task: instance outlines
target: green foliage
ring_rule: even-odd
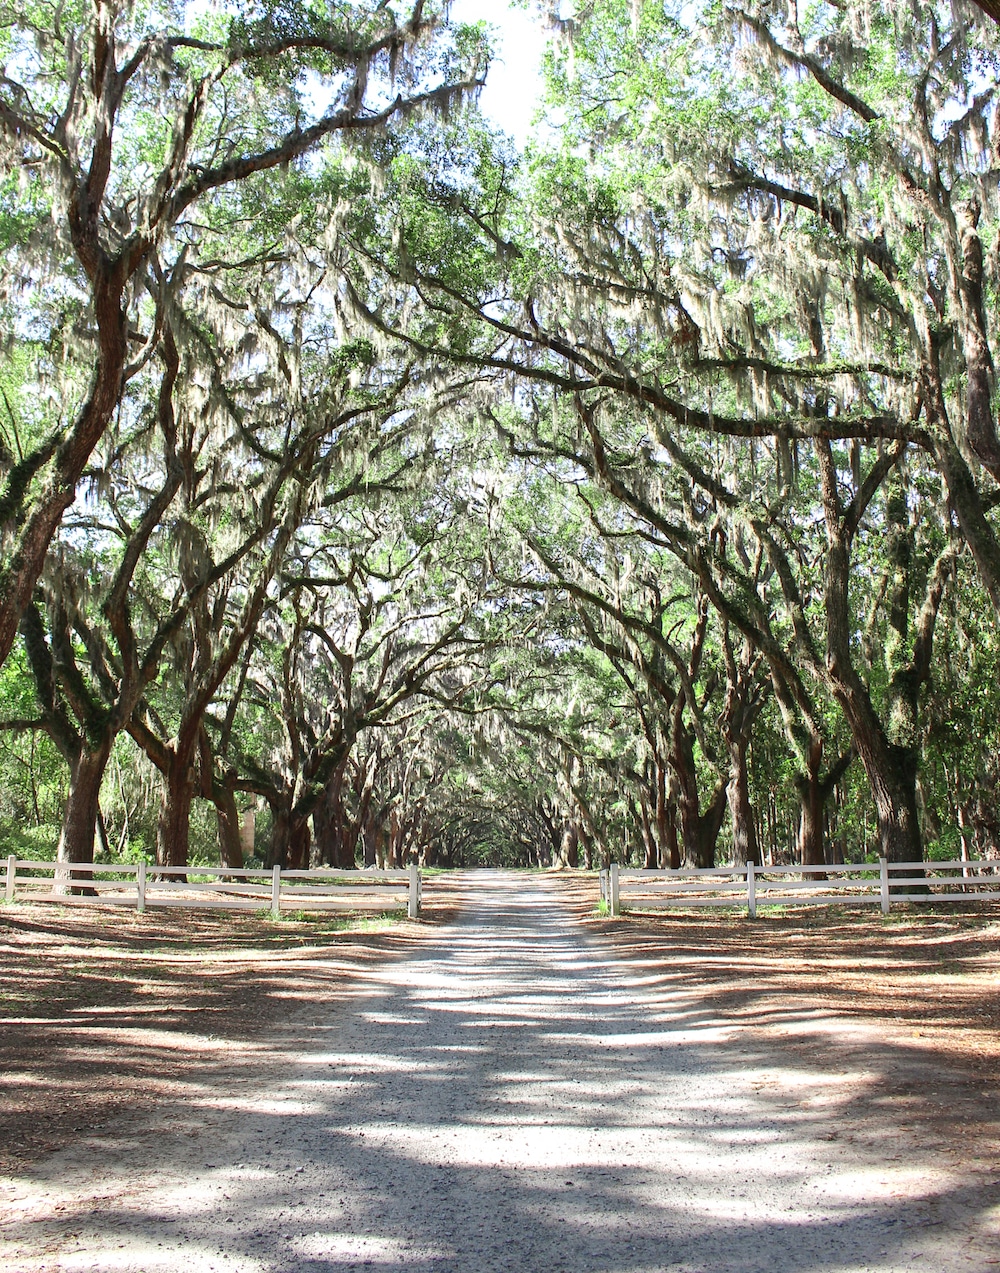
[[[47,824],[26,825],[19,823],[6,822],[0,829],[0,853],[3,857],[14,855],[23,860],[31,860],[47,862],[55,860],[60,830],[59,822]]]
[[[729,784],[740,692],[760,697],[744,737],[755,834],[772,862],[795,858],[801,783],[816,750],[823,775],[859,733],[856,703],[912,778],[929,857],[985,852],[997,843],[1000,653],[983,563],[941,464],[943,438],[965,463],[973,317],[995,338],[997,284],[991,259],[978,309],[961,272],[1000,225],[987,156],[998,39],[939,6],[815,3],[790,16],[780,8],[596,0],[551,47],[545,70],[551,125],[522,155],[446,92],[377,131],[366,125],[399,94],[420,94],[486,65],[490,31],[427,9],[419,30],[405,30],[393,5],[268,2],[193,18],[200,47],[169,43],[190,15],[170,4],[116,10],[122,48],[152,32],[167,39],[123,88],[99,225],[107,258],[149,230],[122,308],[132,363],[36,590],[53,685],[17,646],[0,677],[0,836],[20,850],[52,856],[68,782],[67,756],[114,734],[100,801],[112,862],[154,861],[164,773],[178,756],[194,779],[188,861],[216,863],[222,793],[258,813],[253,861],[280,857],[287,824],[312,820],[314,861],[398,860],[540,868],[573,851],[588,865],[667,852],[670,826],[709,819]],[[32,89],[3,99],[34,125],[5,135],[0,187],[4,346],[0,370],[0,507],[7,543],[44,492],[52,452],[86,401],[98,352],[88,270],[62,225],[61,167],[33,139],[64,112],[73,52],[90,46],[92,11],[84,6],[4,8],[0,56]],[[827,846],[853,861],[875,860],[880,845],[869,755],[842,774],[826,804]],[[349,102],[359,47],[372,45],[357,140],[290,144]],[[995,487],[977,469],[968,480],[985,507],[984,543],[996,547]],[[940,608],[926,669],[917,668],[921,619],[931,601]],[[840,569],[846,596],[843,642],[830,624]],[[88,97],[75,128],[92,140],[101,112]],[[183,156],[176,122],[201,90]],[[728,812],[717,850],[727,860],[736,828]],[[217,175],[191,204],[184,200],[208,171]],[[167,333],[179,359],[171,389]],[[259,170],[228,179],[253,154]]]

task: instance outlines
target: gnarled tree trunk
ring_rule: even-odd
[[[726,790],[733,829],[734,859],[737,863],[753,862],[757,867],[762,864],[757,837],[755,816],[750,798],[749,779],[747,760],[748,739],[740,738],[731,741],[729,747],[730,758],[729,779]]]
[[[678,786],[678,806],[685,865],[697,868],[710,868],[715,866],[715,857],[718,838],[725,815],[727,800],[727,784],[721,781],[717,785],[703,814],[701,806],[698,778],[694,754],[694,735],[679,722],[673,730],[671,759]]]
[[[870,785],[876,812],[880,855],[893,863],[923,861],[923,850],[916,790],[917,766],[916,758],[910,749],[891,744],[869,703],[855,694],[837,693],[851,729],[852,738]]]
[[[563,827],[558,853],[553,864],[560,867],[577,868],[579,861],[580,827],[574,822],[566,822]]]
[[[111,739],[105,738],[94,751],[82,745],[71,766],[70,784],[56,856],[57,863],[93,864],[101,785],[111,750]],[[58,871],[53,891],[62,892],[69,890],[68,876]],[[92,894],[94,889],[75,885],[72,891],[83,894]],[[72,879],[91,880],[90,873],[73,873]]]
[[[796,773],[795,781],[800,803],[798,838],[798,855],[800,863],[805,866],[823,866],[826,862],[824,842],[824,806],[825,800],[823,786],[815,770],[810,769],[807,773]],[[810,873],[810,878],[823,878],[817,873]]]
[[[157,831],[156,863],[162,866],[187,867],[190,833],[190,812],[196,789],[193,757],[190,751],[171,751],[163,777],[163,786]]]
[[[218,781],[213,784],[212,797],[215,806],[219,838],[221,864],[234,869],[242,869],[244,862],[240,820],[233,788],[227,783]]]

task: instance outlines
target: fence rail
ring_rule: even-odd
[[[883,913],[888,913],[893,902],[924,904],[1000,898],[1000,861],[988,860],[889,864],[883,857],[878,863],[816,866],[759,867],[750,862],[744,866],[671,870],[621,869],[615,864],[600,873],[600,895],[614,917],[621,914],[623,905],[633,909],[685,909],[691,907],[717,907],[746,908],[749,917],[755,917],[758,905],[879,905]]]
[[[129,906],[141,913],[148,907],[180,906],[240,910],[269,910],[276,919],[283,911],[382,911],[406,905],[408,918],[418,918],[422,899],[422,876],[416,863],[405,869],[379,871],[322,869],[304,870],[215,868],[211,867],[152,867],[143,862],[133,865],[60,863],[22,860],[10,855],[6,860],[5,897],[8,903],[19,897],[29,900]]]

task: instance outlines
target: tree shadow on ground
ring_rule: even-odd
[[[196,1055],[182,1088],[166,1093],[147,1127],[116,1129],[40,1166],[29,1184],[38,1199],[64,1191],[66,1211],[57,1219],[36,1209],[4,1236],[37,1249],[74,1231],[81,1252],[121,1253],[102,1268],[174,1268],[181,1250],[188,1269],[278,1270],[587,1270],[805,1273],[838,1269],[985,1269],[993,1264],[1000,1189],[980,1140],[939,1139],[890,1099],[894,1077],[905,1072],[919,1102],[950,1099],[950,1078],[920,1044],[880,1037],[863,1017],[821,1015],[811,1002],[775,1004],[772,987],[748,986],[744,968],[728,987],[729,964],[716,968],[717,993],[684,971],[693,955],[725,959],[726,943],[670,946],[670,969],[662,968],[663,947],[637,948],[622,966],[604,943],[581,943],[577,931],[554,920],[538,941],[520,931],[517,905],[504,900],[511,933],[456,927],[443,943],[413,949],[406,963],[374,963],[332,1011],[315,1008],[328,983],[303,968],[300,1011],[287,1038],[242,1058]],[[101,1199],[67,1185],[89,1156],[145,1186]],[[166,1069],[172,1047],[151,1042],[150,1063]]]
[[[326,921],[271,920],[254,916],[176,912],[140,916],[88,907],[37,904],[2,908],[0,918],[0,1171],[10,1172],[134,1107],[173,1097],[200,1083],[203,1068],[226,1067],[245,1054],[248,1064],[259,1054],[251,1041],[311,1002],[349,997],[372,963],[410,950],[418,937],[413,925],[402,924],[379,931],[347,931]]]

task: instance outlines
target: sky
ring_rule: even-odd
[[[539,69],[547,35],[543,24],[534,8],[516,7],[507,0],[453,0],[449,10],[452,21],[471,23],[484,20],[496,27],[499,33],[495,43],[497,55],[489,70],[486,86],[480,98],[480,106],[486,116],[512,136],[519,146],[523,146],[531,132],[531,122],[541,91]]]
[[[487,22],[496,28],[494,43],[496,56],[489,70],[487,84],[480,97],[480,106],[486,116],[514,138],[519,147],[523,147],[532,132],[531,122],[541,93],[540,64],[548,36],[545,25],[532,1],[502,0],[451,0],[448,10],[450,20],[464,23]],[[187,0],[185,18],[188,25],[219,3],[225,8],[230,7],[229,0]],[[561,11],[572,12],[574,0],[562,0]],[[402,5],[400,12],[407,12],[410,5]]]

